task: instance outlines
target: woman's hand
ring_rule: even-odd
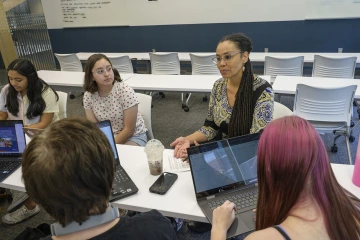
[[[217,239],[216,236],[226,236],[226,233],[228,229],[229,229],[235,218],[235,204],[227,200],[221,206],[216,208],[213,212],[212,231],[212,239]]]
[[[189,146],[190,148],[190,141],[183,137],[178,137],[174,142],[170,144],[171,147],[175,147],[174,152],[174,157],[183,159],[187,158],[187,152],[186,150]]]

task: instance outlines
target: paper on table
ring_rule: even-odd
[[[173,150],[165,149],[163,155],[163,168],[164,172],[172,172],[174,173],[179,172],[190,171],[190,166],[188,162],[184,162],[180,159],[176,158],[173,156],[174,152]]]

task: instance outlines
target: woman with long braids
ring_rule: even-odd
[[[242,34],[237,33],[224,37],[218,44],[214,61],[223,77],[215,82],[210,97],[208,113],[203,127],[189,136],[177,138],[170,146],[175,147],[174,156],[178,158],[187,159],[187,149],[190,145],[208,141],[215,141],[230,137],[235,137],[257,132],[264,128],[272,119],[273,112],[274,96],[271,85],[265,80],[253,75],[249,55],[252,49],[252,44],[250,39]],[[197,222],[191,222],[187,225],[190,230],[201,233],[211,230],[211,224]]]
[[[7,70],[9,83],[2,88],[0,95],[0,120],[23,120],[24,125],[33,128],[44,129],[53,122],[59,119],[58,114],[59,110],[58,101],[58,95],[46,82],[39,78],[35,67],[28,59],[16,59],[9,64]],[[9,213],[2,216],[2,222],[8,224],[15,224],[24,220],[38,213],[40,209],[36,203],[31,200],[26,193],[13,191],[12,196],[13,200],[7,209]]]
[[[271,85],[265,80],[253,75],[249,55],[252,49],[252,44],[250,39],[242,34],[236,33],[224,37],[218,44],[214,61],[223,77],[215,82],[210,97],[208,113],[203,127],[189,136],[177,138],[170,146],[175,147],[174,155],[175,157],[184,159],[188,156],[186,150],[191,144],[224,139],[225,138],[239,136],[257,132],[264,128],[272,119],[274,96]]]

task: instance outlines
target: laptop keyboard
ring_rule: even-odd
[[[254,190],[255,191],[251,191],[239,194],[233,196],[225,197],[219,200],[211,201],[213,202],[208,202],[208,206],[210,207],[212,211],[223,204],[226,200],[228,200],[232,202],[236,205],[237,213],[240,213],[242,209],[255,208],[257,203],[257,199],[258,191]]]
[[[120,168],[121,169],[117,169],[115,173],[114,179],[114,183],[118,183],[127,182],[125,181],[129,180],[129,178],[127,174],[125,173],[124,169]]]
[[[4,173],[5,174],[10,172],[17,168],[19,165],[19,161],[0,161],[0,173]]]

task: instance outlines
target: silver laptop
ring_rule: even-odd
[[[227,200],[235,203],[237,209],[234,222],[227,232],[227,238],[229,238],[255,229],[254,214],[252,210],[256,208],[257,200],[257,157],[256,157],[258,141],[261,134],[257,133],[209,143],[198,146],[188,148],[188,153],[191,172],[197,201],[200,207],[209,221],[212,222],[212,213],[215,208],[221,205]]]
[[[17,169],[21,166],[21,157],[26,145],[25,139],[25,135],[23,131],[23,120],[2,120],[0,123],[0,182],[1,182],[13,173]]]

